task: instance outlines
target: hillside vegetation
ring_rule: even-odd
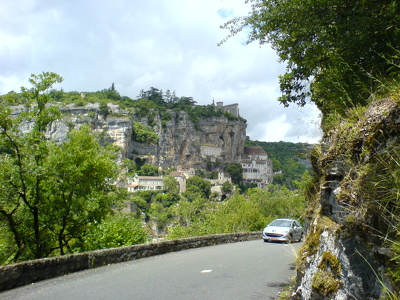
[[[184,96],[178,97],[175,93],[168,90],[165,92],[156,88],[152,87],[148,91],[141,90],[135,100],[126,96],[121,96],[112,83],[110,88],[94,92],[65,92],[62,90],[49,89],[47,92],[47,102],[65,105],[72,104],[79,107],[85,107],[87,104],[100,103],[100,113],[105,117],[111,114],[110,109],[106,106],[109,102],[134,113],[137,118],[148,117],[148,124],[155,126],[154,119],[155,114],[159,114],[162,121],[162,126],[166,127],[166,121],[171,120],[172,116],[166,109],[170,109],[177,112],[182,111],[187,112],[191,121],[198,127],[198,123],[201,118],[225,116],[229,119],[234,120],[240,119],[245,121],[243,118],[237,117],[222,109],[212,105],[197,105],[193,98]],[[26,100],[23,94],[12,91],[6,95],[0,96],[4,98],[12,98],[12,104],[25,104]]]

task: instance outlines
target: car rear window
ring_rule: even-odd
[[[282,227],[290,227],[291,225],[291,221],[285,220],[275,220],[269,225],[273,226]]]

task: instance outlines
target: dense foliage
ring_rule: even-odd
[[[198,197],[199,196],[206,199],[210,197],[211,191],[211,185],[210,181],[207,180],[197,176],[193,176],[193,177],[187,179],[186,186],[186,190],[185,195],[188,199],[192,199],[194,195],[196,197]]]
[[[184,111],[188,114],[189,118],[193,123],[195,128],[199,130],[199,123],[201,119],[207,118],[224,116],[232,120],[240,120],[244,121],[246,120],[234,116],[230,113],[213,105],[198,106],[192,97],[176,97],[175,92],[171,93],[168,89],[164,94],[163,91],[152,87],[147,91],[141,91],[137,101],[133,101],[132,105],[135,109],[136,116],[141,117],[147,117],[148,123],[149,125],[154,126],[154,118],[155,114],[159,115],[162,123],[162,127],[165,128],[166,122],[172,119],[171,110],[175,112]]]
[[[168,228],[169,233],[168,238],[178,238],[199,235],[213,234],[218,233],[241,232],[262,230],[269,222],[278,217],[286,217],[301,218],[304,212],[305,203],[304,196],[280,186],[271,185],[268,190],[261,190],[257,188],[249,189],[247,195],[236,193],[231,197],[222,202],[217,202],[199,197],[190,202],[184,199],[180,201],[175,205],[171,207],[173,217],[173,225]]]
[[[56,106],[48,106],[49,96],[48,91],[53,84],[62,80],[56,73],[43,73],[39,75],[32,75],[30,79],[32,89],[22,88],[27,110],[15,117],[9,107],[15,99],[12,94],[2,98],[0,104],[0,162],[2,166],[0,170],[0,255],[1,263],[44,257],[60,254],[71,253],[80,250],[86,250],[85,245],[89,236],[94,236],[88,230],[98,226],[113,215],[113,209],[126,197],[124,192],[116,188],[112,183],[119,171],[116,164],[117,152],[113,147],[101,147],[96,137],[87,125],[69,132],[67,141],[61,144],[46,138],[46,128],[60,116]]]
[[[400,43],[400,32],[399,28],[400,16],[400,2],[391,0],[372,1],[368,0],[359,1],[347,0],[250,0],[251,10],[248,16],[237,18],[226,23],[223,27],[233,35],[242,30],[249,27],[248,43],[257,41],[261,44],[270,43],[278,54],[281,60],[287,62],[287,72],[280,76],[280,87],[282,95],[278,100],[286,106],[293,102],[303,106],[309,98],[316,103],[324,115],[336,111],[343,114],[346,108],[365,104],[369,96],[380,88],[382,79],[399,74],[396,67],[399,62],[398,52]]]
[[[147,240],[148,234],[143,228],[141,220],[137,218],[133,218],[129,215],[120,213],[111,216],[100,223],[93,223],[88,225],[86,237],[83,241],[81,248],[78,250],[86,251],[116,247],[119,247],[143,243]]]
[[[239,163],[232,163],[230,164],[229,164],[225,171],[231,176],[232,182],[233,184],[237,184],[238,185],[242,183],[243,179],[243,169],[241,164]]]
[[[157,134],[152,129],[145,125],[138,122],[134,122],[132,126],[132,139],[140,143],[149,144],[155,144],[158,142],[159,138]]]

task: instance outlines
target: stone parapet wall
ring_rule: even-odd
[[[130,246],[100,250],[82,253],[54,257],[34,260],[2,266],[0,266],[0,291],[7,290],[35,282],[60,276],[75,272],[106,265],[148,257],[156,255],[188,249],[250,240],[261,239],[262,232],[250,232],[248,233],[240,233],[220,234],[196,237],[165,241],[154,243],[141,244]]]

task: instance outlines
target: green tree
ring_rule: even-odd
[[[297,191],[292,191],[285,187],[280,185],[270,184],[267,190],[263,190],[256,188],[249,189],[248,192],[250,202],[256,204],[260,213],[266,217],[270,220],[280,217],[284,217],[300,219],[303,216],[305,208],[305,198],[302,194]]]
[[[281,60],[287,62],[287,72],[279,78],[282,95],[278,100],[286,106],[293,102],[303,106],[309,96],[325,114],[334,111],[343,113],[346,107],[364,104],[369,95],[379,87],[381,79],[399,72],[393,66],[398,65],[398,52],[400,43],[399,16],[400,2],[391,0],[372,1],[331,0],[251,0],[252,9],[248,16],[237,18],[226,23],[223,28],[228,29],[232,36],[246,28],[250,28],[247,42],[259,41],[261,45],[269,42],[277,52]]]
[[[151,87],[150,90],[146,91],[141,90],[140,93],[139,98],[142,99],[150,100],[151,101],[157,105],[161,106],[165,106],[166,105],[166,101],[165,103],[164,98],[162,90],[156,89],[158,88]]]
[[[144,164],[139,171],[140,175],[145,176],[154,176],[158,175],[159,171],[158,167],[150,164]]]
[[[125,170],[125,172],[129,175],[133,176],[136,172],[138,168],[138,167],[134,161],[129,159],[125,159],[122,161],[121,168],[121,169]]]
[[[102,148],[96,139],[89,126],[83,126],[78,130],[70,132],[68,140],[61,145],[53,144],[49,151],[49,155],[44,168],[50,171],[48,179],[44,181],[44,191],[46,196],[43,200],[43,219],[47,226],[57,237],[59,253],[65,255],[65,248],[72,253],[71,242],[85,234],[87,224],[93,222],[100,222],[111,210],[117,200],[118,190],[109,184],[109,179],[116,178],[117,173],[116,158],[115,152],[111,149]]]
[[[166,176],[163,180],[164,190],[165,192],[174,196],[175,197],[179,195],[180,190],[178,181],[172,176]]]
[[[89,220],[101,221],[103,213],[111,209],[111,205],[117,197],[111,191],[110,181],[115,174],[115,162],[109,152],[101,150],[88,128],[84,126],[81,130],[71,132],[68,141],[61,145],[48,139],[45,134],[48,126],[60,116],[57,107],[48,105],[49,97],[48,91],[54,83],[61,82],[62,78],[56,74],[47,72],[39,75],[32,75],[29,81],[32,85],[31,89],[22,88],[27,110],[15,118],[11,116],[11,110],[6,107],[6,103],[0,103],[0,162],[3,166],[0,170],[0,221],[2,228],[8,232],[9,242],[15,245],[8,255],[15,261],[26,259],[37,258],[63,253],[65,248],[71,252],[70,241],[78,236],[80,231]],[[25,124],[31,124],[29,131],[21,131]]]
[[[240,163],[230,163],[228,167],[226,169],[226,173],[227,171],[230,175],[233,183],[239,185],[243,180],[243,169]]]
[[[110,113],[110,110],[107,104],[107,102],[100,102],[99,110],[99,114],[103,116],[105,120],[107,118]]]
[[[206,234],[209,232],[207,228],[207,217],[215,211],[217,203],[206,199],[197,193],[197,194],[192,195],[193,197],[190,202],[188,199],[184,198],[177,203],[171,207],[171,211],[174,222],[174,225],[167,229],[169,233],[168,238],[176,238],[183,237]]]
[[[208,216],[208,221],[209,227],[214,228],[210,231],[217,233],[240,232],[261,230],[267,222],[266,217],[261,212],[257,204],[245,198],[245,196],[239,194],[235,194],[226,201],[225,200],[225,205],[220,205],[214,213]]]
[[[89,223],[87,231],[84,239],[84,243],[80,251],[88,251],[107,248],[127,246],[136,244],[143,243],[147,240],[148,234],[146,230],[144,229],[141,221],[129,215],[119,213],[117,214],[113,214],[104,219],[101,223]]]
[[[170,198],[170,194],[166,194],[164,195],[160,194],[156,196],[162,197],[161,202],[155,202],[151,203],[150,209],[151,219],[156,225],[158,230],[164,230],[166,226],[171,220],[171,212],[169,206],[165,206],[164,204],[165,202],[169,202],[169,200],[165,200],[165,198]]]
[[[158,143],[159,138],[157,134],[154,131],[154,130],[149,127],[138,122],[134,122],[132,126],[132,131],[133,139],[138,142],[141,143],[150,144],[154,144]]]
[[[193,176],[188,179],[186,183],[186,190],[184,194],[185,196],[191,198],[189,199],[193,199],[193,195],[198,195],[206,199],[208,199],[211,193],[211,183],[207,180],[204,179],[197,176]]]
[[[157,196],[159,195],[160,191],[137,191],[131,195],[131,203],[135,205],[139,211],[138,214],[139,215],[143,214],[145,220],[147,223],[150,219],[151,215],[151,204],[156,201]]]
[[[51,251],[45,237],[48,233],[43,229],[41,219],[41,205],[44,197],[43,184],[47,174],[43,167],[48,154],[48,141],[45,135],[46,127],[59,117],[58,109],[53,106],[47,107],[49,99],[48,92],[54,84],[62,81],[61,77],[54,73],[45,72],[39,75],[31,75],[29,81],[32,85],[32,89],[21,88],[28,110],[20,115],[15,119],[11,117],[11,110],[6,107],[6,103],[1,103],[0,112],[0,144],[1,154],[0,158],[2,166],[0,187],[3,192],[0,204],[0,212],[2,216],[2,220],[12,234],[17,248],[15,255],[15,261],[24,253],[28,257],[40,258],[49,254]],[[20,124],[31,121],[33,126],[30,131],[24,135],[20,128]]]
[[[231,193],[233,190],[233,186],[229,181],[225,181],[222,185],[221,189],[222,193],[227,194]]]

